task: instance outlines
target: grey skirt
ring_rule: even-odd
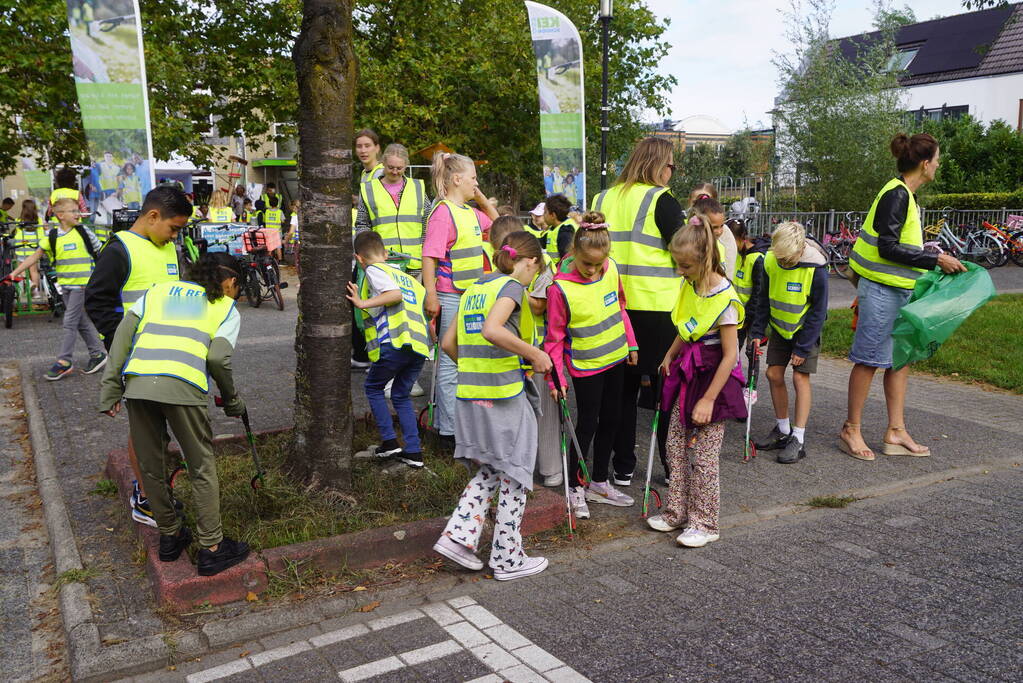
[[[530,491],[533,487],[533,472],[536,460],[537,446],[537,409],[539,397],[532,382],[525,382],[523,392],[513,398],[500,400],[457,400],[455,414],[455,434],[456,446],[454,457],[488,465],[505,474]]]

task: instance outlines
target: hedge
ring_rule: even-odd
[[[922,194],[919,199],[921,204],[929,209],[940,209],[944,207],[951,207],[961,210],[982,210],[1007,208],[1016,209],[1023,207],[1023,189],[1012,192],[959,193],[953,194]]]

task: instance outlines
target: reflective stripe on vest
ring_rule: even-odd
[[[211,208],[209,212],[209,221],[217,223],[228,223],[233,222],[234,218],[233,210],[229,207],[218,207],[214,208]]]
[[[710,296],[703,296],[697,293],[693,284],[683,279],[671,317],[679,336],[686,342],[695,342],[704,337],[734,302],[738,313],[738,326],[742,325],[745,319],[745,311],[733,286],[730,286],[722,291]]]
[[[874,226],[875,214],[882,196],[894,188],[903,186],[909,194],[909,201],[906,219],[900,234],[900,244],[922,250],[923,236],[918,207],[914,195],[900,178],[894,178],[887,183],[876,196],[850,253],[850,267],[861,276],[884,285],[913,290],[917,278],[926,271],[919,268],[913,268],[882,258],[878,248],[878,233]]]
[[[121,290],[122,307],[132,304],[154,284],[179,280],[177,256],[174,242],[168,242],[160,248],[147,239],[129,230],[122,230],[112,235],[123,243],[129,259],[129,274]]]
[[[423,305],[425,298],[425,288],[417,281],[400,270],[386,263],[371,264],[368,268],[377,268],[386,273],[400,290],[402,295],[402,301],[386,307],[378,315],[378,319],[373,319],[368,310],[362,309],[363,318],[367,323],[364,328],[367,352],[371,362],[378,362],[380,355],[380,346],[385,343],[389,343],[396,349],[408,347],[414,352],[425,357],[429,356],[429,340],[426,322],[423,311]],[[369,298],[369,276],[363,280],[360,296],[364,299]],[[378,338],[377,323],[381,317],[385,323],[384,328]]]
[[[94,269],[95,264],[79,231],[73,228],[63,235],[58,233],[55,242],[56,254],[50,253],[48,239],[43,241],[43,246],[54,267],[58,283],[62,285],[75,286],[86,286]]]
[[[40,241],[46,233],[42,224],[35,226],[25,226],[17,228],[14,232],[12,237],[16,260],[22,261],[36,251],[40,245]]]
[[[455,397],[465,400],[495,400],[512,398],[523,391],[524,374],[519,356],[492,344],[483,337],[484,323],[504,286],[513,281],[511,277],[503,274],[492,274],[469,286],[461,298],[456,319],[458,350],[458,382]]]
[[[654,211],[657,200],[668,188],[634,183],[626,192],[620,184],[597,195],[592,204],[594,210],[603,212],[609,226],[609,233],[612,241],[610,255],[618,264],[628,308],[632,310],[671,311],[680,281],[673,260],[665,245],[654,219]]]
[[[564,295],[568,312],[568,324],[566,328],[566,345],[572,366],[578,370],[589,371],[605,368],[618,363],[628,356],[629,351],[619,298],[619,275],[615,262],[608,258],[606,270],[599,280],[582,283],[567,279],[556,279],[554,283]]]
[[[383,163],[379,162],[369,170],[363,169],[360,176],[360,184],[365,183],[375,178],[383,177],[384,173],[384,167]]]
[[[212,338],[234,308],[235,301],[225,296],[210,304],[203,287],[190,282],[163,282],[145,292],[144,310],[122,375],[154,375],[174,377],[195,386],[205,394],[209,388],[206,361]]]
[[[476,212],[468,206],[459,206],[448,200],[440,200],[434,205],[431,214],[443,205],[450,210],[456,230],[456,240],[448,252],[447,258],[440,261],[440,265],[450,268],[452,274],[438,272],[438,277],[448,277],[457,291],[462,292],[484,275],[483,263],[482,230]]]
[[[753,282],[753,274],[756,262],[765,255],[760,252],[749,252],[743,258],[740,254],[737,258],[737,265],[733,281],[733,285],[740,301],[744,305],[748,302],[752,294]]]
[[[768,293],[770,309],[770,325],[783,339],[792,339],[795,333],[802,327],[805,316],[810,306],[809,296],[815,270],[813,266],[799,266],[789,269],[783,268],[770,250],[764,258],[764,269],[769,281]]]
[[[578,229],[578,225],[573,219],[569,218],[552,230],[548,232],[548,236],[546,248],[546,252],[553,261],[557,261],[561,256],[558,247],[558,238],[562,227],[566,225],[571,225],[574,234]]]
[[[280,229],[284,219],[284,211],[278,208],[269,208],[264,211],[263,216],[264,226],[270,228]]]
[[[412,256],[408,268],[417,269],[422,268],[423,214],[425,203],[425,186],[422,180],[405,179],[405,183],[399,194],[399,204],[396,206],[391,195],[384,187],[380,179],[376,178],[362,184],[360,190],[363,203],[369,216],[372,229],[380,235],[386,249]]]

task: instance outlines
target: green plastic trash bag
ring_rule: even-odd
[[[910,363],[931,358],[939,348],[971,314],[995,295],[995,289],[989,273],[979,265],[965,262],[966,272],[957,274],[945,274],[938,270],[927,272],[918,279],[909,302],[902,308],[893,328],[893,368],[898,369]]]

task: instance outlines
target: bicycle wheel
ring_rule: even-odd
[[[1023,267],[1023,228],[1011,234],[1009,243],[1008,245],[1009,257],[1017,266]]]
[[[967,246],[966,253],[970,254],[972,260],[986,269],[990,269],[1005,264],[1007,257],[1001,244],[991,234],[976,234],[967,238]]]
[[[852,249],[852,244],[844,240],[834,246],[838,258],[835,264],[835,271],[845,279],[851,280],[854,272],[850,265],[850,256]]]
[[[247,274],[245,286],[246,297],[250,306],[258,308],[262,302],[261,291],[258,273],[256,269],[251,267],[247,269]]]
[[[279,268],[275,260],[271,260],[266,266],[266,275],[271,294],[279,310],[284,311],[284,303],[282,291],[280,285],[280,279]]]
[[[4,318],[4,327],[9,329],[13,326],[15,290],[12,284],[6,282],[0,285],[0,305]]]

